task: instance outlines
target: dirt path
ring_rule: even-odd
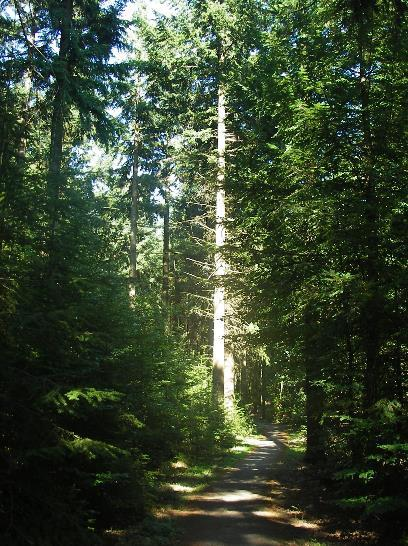
[[[271,426],[264,430],[265,439],[254,441],[254,450],[234,469],[225,474],[223,478],[198,495],[191,496],[184,510],[175,511],[172,516],[177,519],[182,535],[179,545],[184,546],[284,546],[316,544],[315,540],[324,539],[316,522],[306,520],[295,510],[289,510],[279,503],[279,497],[282,493],[278,482],[274,481],[274,470],[279,463],[279,456],[282,449],[282,434],[278,428]]]

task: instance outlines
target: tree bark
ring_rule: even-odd
[[[348,317],[346,317],[345,332],[345,338],[347,358],[347,395],[349,406],[349,410],[351,415],[353,415],[355,407],[354,394],[354,375],[356,366],[355,361],[352,339],[352,333]]]
[[[15,4],[20,21],[21,27],[26,38],[28,51],[27,60],[27,69],[26,69],[22,79],[24,92],[24,105],[19,122],[21,130],[17,147],[18,163],[20,170],[24,165],[26,156],[28,129],[30,117],[30,104],[32,96],[33,62],[33,53],[36,36],[36,24],[35,20],[37,15],[35,9],[31,15],[30,26],[28,30],[24,27],[23,17],[17,2]]]
[[[24,107],[23,111],[21,115],[20,124],[21,130],[17,147],[17,162],[20,169],[24,167],[26,157],[27,145],[27,141],[29,118],[30,100],[31,96],[32,80],[30,73],[28,72],[24,77],[24,90],[25,94]]]
[[[64,0],[62,4],[61,17],[60,42],[58,58],[58,62],[55,64],[54,71],[56,79],[56,92],[54,97],[51,127],[51,136],[48,173],[47,182],[47,188],[49,212],[50,240],[51,244],[50,255],[54,252],[55,238],[55,230],[59,219],[60,209],[61,172],[63,152],[64,128],[64,119],[66,115],[67,105],[67,80],[69,73],[69,68],[68,64],[71,41],[71,34],[73,14],[73,0]]]
[[[264,362],[262,362],[260,371],[261,377],[261,415],[262,419],[266,419],[266,387],[267,383],[266,378],[266,366]]]
[[[373,143],[370,110],[370,56],[373,9],[373,5],[362,6],[357,14],[358,33],[359,87],[361,114],[362,146],[361,177],[363,202],[364,228],[363,239],[365,243],[364,253],[365,257],[362,263],[362,273],[367,283],[368,291],[368,297],[362,308],[362,320],[366,361],[366,365],[364,377],[364,401],[366,409],[376,403],[381,397],[381,387],[383,383],[383,368],[380,356],[380,338],[381,334],[380,317],[381,312],[379,282],[379,218],[378,201],[376,193]]]
[[[225,117],[225,96],[223,87],[220,81],[218,89],[218,163],[216,194],[216,222],[215,231],[216,237],[215,244],[216,248],[215,257],[215,281],[216,285],[214,291],[214,322],[213,355],[213,396],[217,402],[221,402],[224,398],[224,377],[225,355],[225,292],[224,279],[226,266],[224,258],[222,253],[225,241],[225,190],[224,186],[225,178],[225,158],[226,140]]]
[[[163,193],[164,195],[163,220],[163,251],[162,284],[162,300],[164,308],[167,314],[170,302],[170,197],[168,184],[166,180]]]
[[[249,391],[249,377],[247,357],[247,349],[245,348],[243,353],[243,357],[242,362],[240,368],[241,379],[240,386],[240,395],[241,399],[244,404],[248,404],[250,400]]]
[[[324,430],[321,421],[323,415],[324,403],[324,392],[322,386],[318,383],[322,378],[322,374],[316,354],[316,337],[313,325],[313,318],[309,310],[305,312],[304,341],[305,375],[306,416],[307,439],[305,460],[310,463],[316,464],[323,460],[325,456],[325,447]]]
[[[404,406],[405,400],[405,396],[403,384],[402,358],[401,344],[398,336],[395,342],[395,348],[392,357],[392,366],[394,374],[395,387],[394,388],[395,392],[395,396],[402,406]]]
[[[233,355],[231,351],[227,350],[225,354],[224,373],[224,401],[225,407],[227,411],[231,411],[233,409],[234,399],[235,382],[234,371],[234,359]]]
[[[138,173],[139,167],[139,156],[140,136],[137,122],[135,122],[133,148],[132,168],[131,191],[130,229],[130,283],[129,294],[130,298],[136,297],[137,269],[137,254],[138,232],[139,206],[139,177]]]
[[[10,98],[11,98],[9,78],[7,73],[7,85],[5,86],[4,109],[2,122],[0,128],[0,249],[2,251],[6,236],[6,215],[8,196],[8,188],[6,174],[6,166],[8,163],[8,156],[9,128],[7,123],[8,111],[10,104]]]

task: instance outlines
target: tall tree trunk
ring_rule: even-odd
[[[71,41],[71,33],[73,14],[73,0],[65,0],[62,2],[61,17],[61,30],[58,61],[55,65],[54,71],[56,78],[56,92],[54,98],[51,125],[51,137],[49,157],[49,164],[47,182],[48,205],[49,219],[50,263],[53,264],[55,257],[55,230],[59,219],[60,211],[60,193],[62,182],[61,170],[62,166],[64,131],[64,119],[66,115],[67,105],[67,78],[69,74],[68,60]]]
[[[261,362],[260,376],[261,382],[261,415],[262,419],[266,419],[266,387],[267,383],[266,378],[266,366],[264,362]]]
[[[227,349],[225,353],[224,374],[224,398],[225,408],[229,411],[233,410],[234,396],[235,385],[234,368],[234,360],[233,353]]]
[[[321,421],[323,415],[324,403],[324,392],[319,382],[322,378],[322,372],[317,357],[315,328],[313,325],[313,317],[310,311],[306,310],[305,314],[304,339],[305,379],[306,411],[306,417],[307,439],[305,461],[316,464],[324,459],[325,449],[324,430]]]
[[[324,458],[324,441],[323,428],[321,422],[323,411],[323,397],[322,388],[315,383],[320,377],[319,371],[316,368],[316,363],[312,356],[306,356],[306,370],[305,383],[306,405],[306,419],[307,437],[306,454],[305,459],[309,462],[316,464]]]
[[[249,377],[247,357],[247,350],[245,347],[244,351],[242,361],[240,368],[241,377],[240,394],[241,401],[245,404],[249,404]]]
[[[9,101],[10,93],[10,88],[7,80],[7,84],[5,88],[4,109],[0,129],[0,175],[3,180],[3,168],[5,163],[4,158],[5,160],[5,153],[7,148],[8,136],[7,118],[8,114]]]
[[[168,313],[168,311],[170,300],[170,199],[168,183],[166,179],[164,189],[163,226],[163,253],[162,276],[162,299],[165,312]]]
[[[403,405],[405,401],[405,393],[403,383],[402,358],[401,343],[398,335],[395,341],[395,347],[392,356],[392,366],[394,374],[394,381],[395,385],[394,387],[395,395],[398,401]]]
[[[8,188],[6,176],[6,171],[9,160],[8,156],[9,130],[7,119],[11,96],[9,83],[10,79],[7,74],[7,84],[5,88],[4,108],[0,130],[0,249],[2,251],[6,236],[6,216],[8,196]]]
[[[225,178],[225,158],[226,140],[225,117],[225,96],[223,87],[220,81],[218,89],[218,165],[216,195],[216,225],[215,229],[216,235],[215,246],[216,244],[215,263],[215,279],[216,285],[214,291],[214,328],[213,351],[213,394],[216,401],[221,402],[224,397],[224,374],[225,352],[225,291],[224,280],[226,265],[222,252],[225,241],[225,190],[224,186]]]
[[[24,167],[26,155],[27,145],[27,140],[29,120],[30,108],[30,104],[32,84],[32,78],[30,72],[27,72],[24,76],[23,82],[24,90],[24,106],[23,110],[21,114],[20,124],[21,130],[19,137],[17,148],[17,160],[20,170]]]
[[[219,401],[223,400],[225,407],[228,411],[232,410],[234,397],[234,360],[232,352],[226,342],[226,311],[227,307],[226,300],[225,277],[227,266],[223,253],[223,249],[225,242],[225,176],[226,128],[225,121],[226,117],[225,98],[225,92],[221,80],[218,89],[218,165],[216,199],[216,244],[215,267],[216,286],[214,292],[214,332],[213,355],[213,387],[214,397]],[[224,64],[222,54],[220,54],[220,65]]]
[[[373,2],[360,7],[357,16],[358,31],[359,87],[361,110],[362,149],[361,176],[364,212],[364,224],[365,258],[362,264],[362,272],[368,286],[368,297],[362,310],[362,319],[366,360],[366,366],[364,378],[365,396],[365,406],[369,407],[381,398],[381,388],[383,381],[383,371],[380,356],[380,338],[381,334],[380,319],[381,309],[379,283],[379,214],[375,183],[373,142],[372,135],[370,109],[370,57],[373,10]]]
[[[132,163],[131,198],[130,223],[130,285],[129,292],[130,298],[134,298],[136,294],[137,272],[137,254],[138,232],[139,206],[139,178],[138,174],[139,166],[139,157],[140,135],[137,121],[134,128],[133,154]]]
[[[355,353],[353,345],[352,311],[350,303],[351,297],[349,291],[345,291],[343,295],[342,305],[343,309],[344,336],[346,359],[345,382],[345,386],[344,397],[350,413],[353,416],[356,408],[356,402],[354,394],[354,387],[356,370]]]
[[[27,42],[28,53],[27,58],[27,68],[22,78],[24,94],[24,103],[19,122],[21,130],[17,147],[18,162],[20,169],[24,166],[26,154],[28,129],[30,118],[30,104],[32,96],[33,62],[33,55],[36,37],[36,11],[32,12],[30,7],[30,12],[31,16],[30,21],[30,26],[28,30],[24,27],[23,16],[18,3],[15,3],[21,26]]]
[[[350,414],[353,415],[355,407],[354,394],[354,376],[356,367],[353,346],[352,337],[352,333],[350,325],[349,319],[350,318],[346,317],[345,332],[345,338],[347,358],[347,373],[346,377],[347,381],[347,402],[348,400]]]

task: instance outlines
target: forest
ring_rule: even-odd
[[[139,0],[0,0],[0,542],[5,546],[173,545],[171,536],[155,537],[163,471],[180,458],[189,464],[219,459],[263,423],[272,423],[305,438],[300,470],[328,489],[335,510],[345,519],[357,519],[374,532],[372,543],[388,546],[408,544],[408,478],[407,213],[406,186],[408,162],[408,0]],[[126,542],[117,530],[143,529]],[[314,544],[318,542],[272,542],[264,544]],[[358,538],[337,543],[361,544]]]

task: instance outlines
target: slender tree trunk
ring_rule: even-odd
[[[31,20],[28,39],[28,66],[23,76],[24,98],[24,105],[20,120],[21,130],[18,146],[18,163],[21,170],[24,167],[26,155],[28,130],[30,119],[30,106],[32,95],[33,65],[33,51],[36,38],[36,25],[35,20],[36,14],[34,13]],[[19,14],[20,20],[22,25],[22,17],[20,12]]]
[[[248,385],[249,381],[248,364],[247,359],[247,349],[244,349],[242,364],[240,368],[241,372],[241,384],[240,393],[242,401],[246,404],[249,402],[249,389]]]
[[[130,285],[129,292],[130,298],[134,298],[136,295],[137,271],[137,254],[138,232],[139,206],[139,178],[138,174],[139,166],[139,156],[140,136],[137,122],[136,121],[134,131],[133,153],[132,164],[131,195],[130,226]]]
[[[368,287],[369,296],[362,310],[362,319],[366,360],[366,366],[364,379],[365,393],[365,406],[370,407],[381,398],[381,388],[383,381],[383,369],[380,357],[380,339],[381,333],[380,318],[381,310],[379,284],[379,223],[378,200],[376,194],[374,166],[374,157],[370,110],[370,56],[373,8],[369,5],[358,13],[359,86],[361,109],[362,149],[361,174],[362,189],[364,204],[364,222],[365,258],[362,264],[362,272],[366,280]]]
[[[232,348],[231,334],[232,326],[232,310],[231,301],[229,297],[227,289],[225,291],[225,316],[224,320],[225,324],[225,349],[224,372],[224,404],[227,411],[232,411],[234,406],[235,386],[235,363],[234,354]]]
[[[307,439],[305,461],[316,464],[323,460],[325,452],[324,432],[321,420],[323,415],[324,403],[324,394],[323,389],[318,383],[322,378],[322,371],[316,356],[317,352],[315,347],[316,337],[314,330],[313,321],[310,311],[306,311],[305,318],[304,334],[305,382]]]
[[[262,362],[261,365],[261,371],[260,369],[261,375],[261,415],[262,419],[266,419],[266,376],[265,378],[266,371],[266,367],[264,362]]]
[[[10,85],[7,85],[5,90],[4,111],[0,129],[0,249],[2,251],[6,236],[6,216],[8,197],[8,191],[6,175],[6,166],[8,162],[8,154],[9,128],[7,122],[8,110],[10,103]]]
[[[164,190],[164,199],[163,222],[163,256],[162,279],[162,297],[163,305],[167,314],[170,302],[170,197],[168,184],[166,180]]]
[[[24,109],[22,113],[20,121],[21,131],[17,147],[17,160],[20,170],[22,169],[25,163],[26,154],[27,146],[27,141],[29,118],[29,112],[31,92],[32,82],[31,74],[27,73],[24,78],[24,88],[25,94]]]
[[[0,131],[0,172],[1,180],[3,177],[3,169],[5,161],[5,154],[7,147],[8,138],[7,123],[6,119],[8,114],[9,98],[10,93],[9,86],[10,85],[6,85],[4,107],[4,111],[3,113]]]
[[[354,395],[354,382],[355,364],[355,360],[352,339],[352,334],[348,316],[346,318],[346,327],[345,336],[347,359],[347,395],[349,406],[350,414],[353,415],[355,406]]]
[[[224,370],[224,398],[225,408],[229,411],[233,410],[234,396],[235,385],[234,368],[234,360],[233,355],[231,351],[226,351],[225,357]]]
[[[48,173],[47,182],[48,206],[49,210],[50,262],[53,262],[55,251],[55,231],[60,215],[60,193],[62,182],[61,170],[62,166],[64,131],[64,119],[66,115],[67,105],[67,79],[69,71],[68,61],[71,39],[71,32],[73,13],[73,4],[72,0],[64,0],[62,4],[61,16],[62,18],[58,63],[56,63],[54,71],[56,76],[56,92],[54,98],[51,125],[51,136]]]
[[[344,339],[345,343],[346,359],[345,390],[344,395],[351,415],[353,415],[356,407],[356,402],[354,399],[354,386],[356,369],[355,354],[353,343],[353,336],[351,311],[350,300],[350,295],[347,290],[343,295],[343,302],[342,302],[344,318]]]
[[[305,459],[309,462],[316,464],[324,458],[324,441],[323,428],[321,422],[323,411],[323,397],[322,388],[315,383],[321,377],[316,369],[316,362],[313,361],[313,357],[307,357],[306,368],[305,386],[306,400],[306,417],[307,439],[306,454]]]
[[[234,392],[234,360],[232,352],[226,345],[226,304],[225,275],[227,266],[223,254],[223,249],[225,241],[225,167],[226,133],[225,118],[226,120],[225,93],[222,83],[220,81],[218,89],[218,165],[216,199],[216,241],[215,270],[216,286],[214,292],[214,331],[213,354],[213,390],[214,398],[218,401],[223,400],[227,410],[231,410],[233,406]],[[222,55],[220,55],[220,63],[222,66]]]
[[[225,240],[225,191],[224,187],[225,177],[225,152],[226,146],[225,113],[225,96],[222,84],[220,82],[218,90],[218,166],[216,196],[216,225],[215,229],[216,235],[215,246],[216,244],[215,263],[215,279],[216,285],[214,291],[214,328],[213,351],[213,394],[215,399],[219,402],[223,401],[224,393],[224,373],[225,351],[225,291],[224,280],[226,264],[222,253]]]
[[[398,338],[395,340],[396,345],[392,357],[392,365],[394,374],[395,388],[394,386],[395,395],[398,401],[404,406],[405,399],[403,383],[402,361],[402,357],[401,344]]]
[[[29,68],[24,75],[23,79],[24,93],[24,105],[20,120],[21,130],[18,146],[18,164],[21,170],[24,166],[26,157],[28,133],[28,129],[30,121],[30,104],[32,96],[32,77],[31,68]],[[32,52],[30,47],[29,58],[29,63],[31,63]],[[34,34],[33,32],[30,39],[34,42]]]

